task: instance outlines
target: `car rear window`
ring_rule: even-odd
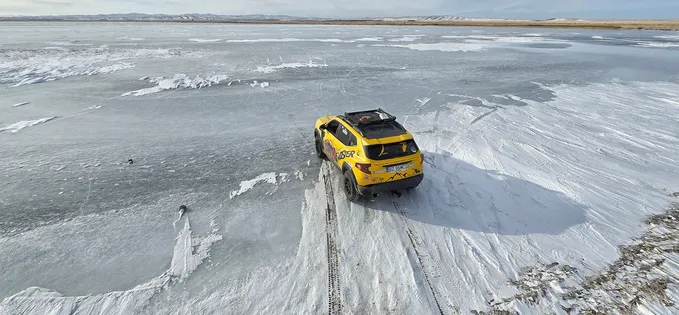
[[[365,146],[365,149],[367,157],[374,160],[382,160],[396,158],[414,154],[418,152],[419,150],[414,140],[411,139],[409,140],[393,143],[372,145]]]
[[[359,125],[359,128],[362,133],[363,137],[370,139],[398,136],[402,135],[406,133],[405,129],[399,124],[395,122],[388,123],[381,123],[365,125]]]

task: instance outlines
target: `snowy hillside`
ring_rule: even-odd
[[[95,22],[75,31],[64,23],[0,23],[6,31],[0,51],[0,179],[0,315],[49,314],[567,314],[676,314],[679,301],[679,123],[679,37],[669,32],[510,29],[368,26],[241,25],[160,23],[122,24],[114,29]],[[312,129],[318,116],[381,106],[411,131],[425,156],[424,181],[413,191],[349,203],[341,190],[338,170],[314,156]]]

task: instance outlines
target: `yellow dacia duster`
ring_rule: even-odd
[[[380,193],[395,191],[417,187],[423,179],[423,155],[420,151],[412,135],[391,115],[380,109],[356,112],[348,112],[343,115],[321,117],[316,121],[314,130],[316,154],[320,158],[326,158],[341,170],[343,175],[342,186],[347,198],[352,201],[356,201],[362,196],[371,195],[375,196]]]

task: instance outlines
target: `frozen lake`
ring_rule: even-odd
[[[515,28],[185,24],[181,23],[21,23],[0,23],[0,209],[0,314],[91,313],[106,307],[146,314],[193,313],[281,314],[323,313],[338,307],[344,313],[453,314],[487,309],[487,301],[513,294],[507,282],[518,277],[522,267],[555,262],[575,268],[584,275],[595,273],[618,258],[617,247],[642,234],[644,216],[663,212],[671,200],[665,190],[679,192],[679,32]],[[337,187],[335,195],[336,225],[326,225],[326,197],[331,187],[323,184],[323,173],[338,182],[339,174],[315,159],[312,128],[317,117],[379,107],[393,114],[411,131],[429,159],[424,182],[415,192],[349,205]],[[504,306],[524,313],[563,312],[553,298],[536,305],[516,300]],[[329,268],[326,239],[329,228],[338,238],[338,269]],[[644,301],[639,308],[671,314],[664,304]],[[339,277],[339,292],[329,292],[328,274]],[[188,211],[179,219],[179,205],[187,205]]]

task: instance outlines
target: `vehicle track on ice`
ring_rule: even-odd
[[[326,207],[326,227],[327,247],[328,269],[328,299],[329,314],[340,314],[342,311],[342,305],[340,285],[339,265],[337,241],[337,232],[338,230],[337,215],[334,196],[331,180],[326,171],[323,176],[325,186],[327,206]]]
[[[425,267],[425,258],[421,254],[418,248],[417,241],[416,242],[417,237],[411,228],[407,218],[405,210],[402,208],[392,194],[392,202],[395,208],[401,216],[406,232],[414,253],[416,255],[419,267],[423,274],[425,282],[426,282],[438,310],[438,314],[444,315],[443,307],[442,308],[433,285],[431,281],[431,277],[429,273]]]

